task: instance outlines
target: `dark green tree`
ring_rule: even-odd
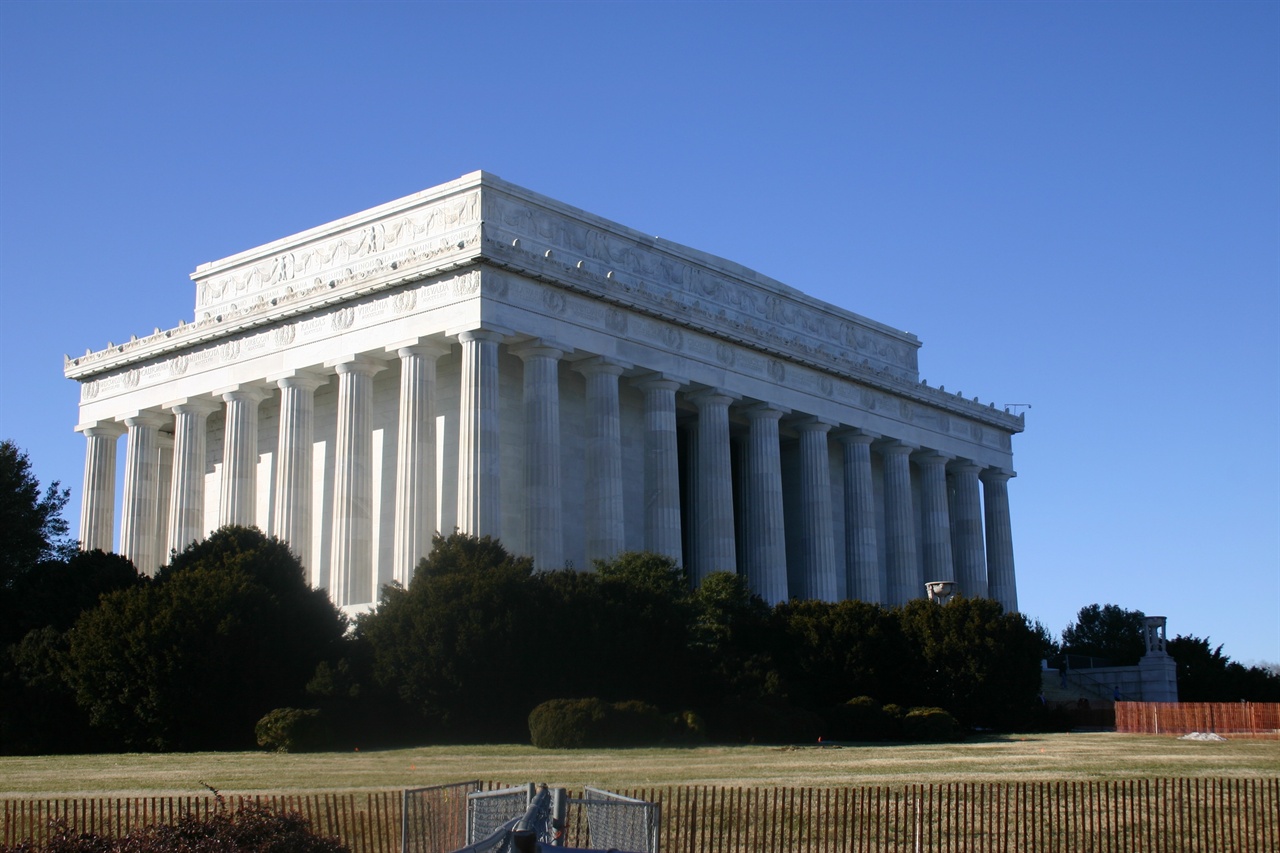
[[[94,725],[133,749],[189,750],[253,748],[255,723],[271,709],[296,706],[305,700],[305,687],[319,663],[334,655],[346,624],[323,590],[310,589],[300,564],[284,543],[250,528],[226,527],[181,552],[148,583],[105,595],[97,607],[84,613],[69,634],[68,677]]]
[[[33,569],[41,561],[69,556],[76,544],[67,538],[68,525],[61,513],[69,498],[69,490],[60,488],[60,483],[54,481],[42,494],[39,481],[32,472],[29,457],[8,439],[0,442],[0,589],[8,587],[22,574]]]
[[[699,674],[699,705],[709,700],[756,701],[781,693],[780,679],[773,657],[771,609],[761,598],[751,592],[744,576],[718,571],[706,577],[691,598],[694,619],[690,660],[694,670]]]
[[[1076,621],[1067,625],[1062,634],[1062,652],[1066,654],[1103,659],[1111,665],[1122,666],[1135,664],[1145,654],[1145,616],[1142,611],[1130,610],[1111,604],[1103,605],[1091,604],[1079,610]]]
[[[67,632],[82,613],[97,606],[101,595],[139,585],[143,579],[126,558],[95,551],[74,553],[69,559],[50,559],[19,575],[10,587],[0,589],[0,754],[95,751],[113,746],[105,738],[90,731],[88,714],[75,702],[75,692],[66,680]]]
[[[898,618],[894,612],[875,604],[852,600],[831,603],[811,600],[780,603],[774,610],[776,653],[785,688],[793,701],[810,709],[822,709],[841,704],[854,696],[867,695],[886,701],[899,701],[907,685],[915,679],[919,661],[912,656]]]
[[[1037,707],[1041,681],[1041,637],[1021,614],[1005,613],[1000,604],[992,599],[958,597],[941,606],[924,598],[912,601],[898,611],[912,660],[917,662],[917,673],[899,702],[909,705],[943,707],[966,725],[1001,728],[1015,725]]]
[[[431,553],[419,563],[408,588],[385,587],[377,610],[358,619],[358,637],[369,649],[375,682],[396,694],[421,721],[420,734],[433,738],[524,738],[528,713],[539,700],[528,695],[543,671],[557,664],[538,642],[546,616],[533,598],[532,561],[511,556],[496,540],[455,533],[447,537],[435,536]]]
[[[1280,702],[1280,676],[1261,667],[1246,667],[1232,660],[1222,652],[1222,645],[1212,647],[1208,638],[1179,635],[1166,643],[1166,651],[1175,660],[1177,668],[1178,698],[1184,702]]]

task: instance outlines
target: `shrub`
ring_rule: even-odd
[[[610,704],[595,698],[580,699],[553,699],[539,705],[528,715],[531,741],[535,747],[547,749],[562,749],[656,745],[667,740],[672,733],[671,720],[661,715],[655,706],[634,700]]]
[[[317,751],[326,748],[331,740],[328,731],[318,709],[277,708],[262,717],[255,726],[257,744],[261,747],[279,752],[296,752]]]
[[[812,743],[824,734],[824,721],[818,714],[794,706],[781,699],[771,697],[760,701],[727,702],[708,710],[709,724],[715,740],[747,743]]]
[[[247,804],[233,810],[219,810],[203,816],[187,813],[172,824],[152,824],[138,828],[119,838],[104,837],[72,830],[64,819],[59,819],[47,841],[41,846],[29,840],[7,849],[17,853],[201,853],[206,850],[221,853],[349,853],[349,848],[335,838],[318,835],[304,817],[295,812],[278,812],[257,804]]]
[[[898,721],[896,714],[887,714],[879,702],[870,696],[859,696],[829,710],[825,715],[827,726],[827,738],[834,740],[868,741],[883,740],[897,735]]]
[[[944,709],[933,707],[917,707],[909,710],[902,719],[902,730],[904,738],[910,741],[945,741],[957,738],[960,733],[960,728],[955,718]]]

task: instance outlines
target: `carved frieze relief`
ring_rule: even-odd
[[[335,331],[343,331],[351,327],[355,319],[355,312],[354,308],[349,307],[335,310],[330,316],[330,320],[331,328]]]
[[[396,313],[407,313],[411,311],[415,308],[417,301],[417,292],[416,288],[407,288],[407,289],[397,292],[393,298],[394,309]]]
[[[478,240],[478,232],[470,235],[455,233],[479,222],[479,189],[464,195],[441,201],[382,222],[372,223],[262,261],[248,267],[200,281],[197,292],[197,309],[208,307],[249,294],[255,294],[306,277],[327,283],[369,273],[384,266],[395,268],[404,263],[464,247],[470,241]],[[357,262],[376,257],[378,263],[362,264]]]

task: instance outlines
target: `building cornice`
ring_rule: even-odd
[[[177,351],[475,264],[503,269],[795,363],[1015,433],[1023,429],[1024,419],[920,383],[915,358],[921,342],[913,335],[828,304],[728,260],[645,234],[477,171],[451,182],[199,267],[191,276],[197,290],[194,321],[66,360],[64,375],[81,381]]]

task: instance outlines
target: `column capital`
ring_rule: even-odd
[[[917,450],[918,446],[897,439],[887,438],[876,443],[875,447],[882,455],[907,456]]]
[[[158,428],[168,423],[170,418],[163,413],[152,410],[143,410],[129,413],[119,418],[122,423],[127,427],[141,426]]]
[[[787,426],[799,432],[818,432],[827,433],[837,425],[833,422],[811,414],[787,421]]]
[[[965,458],[954,458],[948,465],[948,472],[954,474],[978,474],[983,470],[983,466],[977,464]]]
[[[923,448],[912,454],[912,459],[921,465],[938,464],[944,465],[955,457],[930,448]]]
[[[738,410],[751,421],[762,419],[780,420],[784,416],[789,415],[792,410],[788,408],[761,401],[742,407]]]
[[[270,395],[270,390],[255,382],[253,383],[243,383],[224,387],[213,391],[212,396],[221,398],[225,402],[239,401],[260,402]]]
[[[373,356],[360,354],[342,358],[326,361],[324,366],[333,368],[339,376],[349,374],[358,374],[370,377],[387,368],[385,362]]]
[[[1016,476],[1016,472],[1001,468],[995,467],[987,467],[980,472],[979,477],[984,483],[988,482],[1003,483]]]
[[[117,438],[125,432],[125,426],[119,421],[91,421],[76,426],[74,430],[90,437],[96,437]]]
[[[870,445],[881,438],[880,434],[855,427],[844,427],[833,430],[833,436],[844,445]]]
[[[207,415],[218,411],[221,407],[221,403],[217,400],[207,397],[185,397],[163,404],[163,408],[176,414],[184,414]]]
[[[575,371],[587,376],[599,374],[619,376],[633,365],[616,359],[604,356],[595,356],[576,361],[571,365]]]
[[[707,404],[718,404],[727,406],[740,399],[741,395],[736,394],[726,389],[715,387],[706,387],[694,391],[686,395],[686,398],[700,408]]]
[[[384,350],[388,355],[393,353],[402,358],[411,355],[416,355],[440,357],[447,354],[451,351],[451,346],[447,341],[433,337],[419,337],[385,345]]]
[[[664,390],[677,391],[688,384],[688,379],[661,372],[652,372],[638,376],[631,380],[631,384],[641,390]]]
[[[516,344],[508,345],[508,352],[524,360],[536,357],[546,357],[558,360],[573,352],[573,348],[555,341],[539,338],[535,338]]]
[[[267,378],[276,382],[280,389],[290,389],[315,390],[328,383],[331,376],[310,370],[296,370],[281,374],[277,374]]]
[[[501,343],[515,333],[506,327],[491,325],[468,327],[446,330],[446,337],[456,337],[459,342],[478,341]]]

